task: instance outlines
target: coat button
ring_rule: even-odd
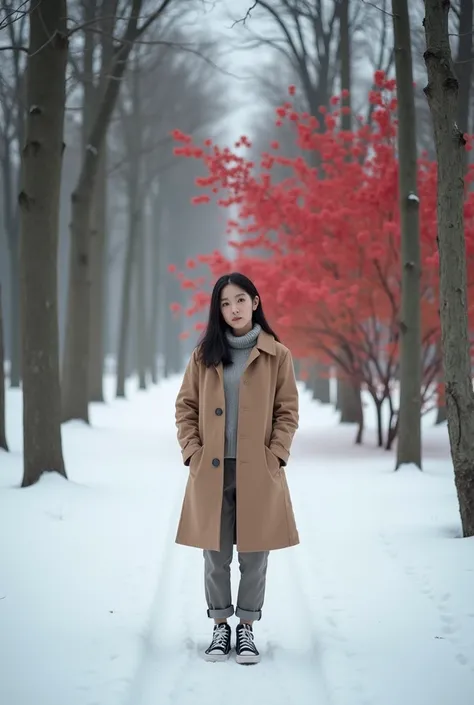
[[[215,467],[219,467],[220,463],[220,460],[218,458],[214,458],[212,461],[212,465]]]
[[[222,416],[223,412],[224,411],[220,408],[216,408],[215,410],[215,414],[218,416]]]

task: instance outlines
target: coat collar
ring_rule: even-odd
[[[276,356],[276,343],[274,337],[263,330],[259,335],[256,345],[252,350],[248,359],[245,369],[258,357],[261,351],[273,356]],[[223,381],[223,367],[222,362],[215,368],[222,383]]]
[[[273,356],[277,355],[276,354],[276,345],[274,337],[263,330],[259,335],[256,345],[257,348],[262,351]]]

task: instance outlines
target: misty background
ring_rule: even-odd
[[[142,163],[138,214],[143,230],[144,250],[138,253],[138,276],[133,278],[128,353],[128,373],[136,368],[141,338],[140,319],[149,321],[156,314],[157,353],[162,374],[180,371],[196,336],[180,341],[179,334],[191,328],[188,318],[171,314],[170,303],[186,303],[187,294],[168,270],[170,263],[183,270],[187,259],[218,249],[226,249],[225,224],[231,214],[213,204],[197,207],[190,200],[199,191],[194,183],[202,168],[199,163],[174,157],[171,130],[179,129],[199,140],[209,137],[220,144],[231,144],[243,134],[250,136],[256,156],[266,149],[271,140],[278,137],[284,153],[294,153],[294,137],[274,125],[274,109],[286,99],[289,84],[302,85],[301,75],[278,17],[282,17],[291,37],[296,38],[294,25],[281,9],[282,2],[269,3],[280,15],[254,5],[250,0],[185,1],[171,7],[168,21],[160,24],[149,43],[139,44],[125,80],[107,139],[106,194],[106,251],[104,352],[109,361],[117,356],[121,295],[126,267],[128,230],[130,226],[130,182],[136,156]],[[6,362],[16,357],[14,340],[18,317],[8,246],[9,218],[15,220],[19,156],[14,124],[8,124],[8,112],[15,102],[14,56],[0,51],[1,118],[0,231],[0,277],[3,301]],[[83,153],[83,103],[88,77],[80,74],[84,39],[77,34],[71,45],[61,198],[59,256],[59,313],[61,356],[65,335],[69,263],[71,193],[76,185]],[[382,69],[394,74],[391,17],[383,8],[383,0],[377,5],[360,0],[351,4],[351,81],[354,112],[366,115],[369,108],[367,97],[375,70]],[[434,156],[429,111],[422,90],[427,80],[424,62],[423,3],[412,5],[413,63],[417,86],[417,127],[419,148]],[[328,81],[320,103],[340,88],[337,23],[331,36],[328,25],[334,12],[334,3],[330,0],[322,4],[322,21],[328,34],[326,51]],[[309,71],[316,85],[321,79],[321,47],[313,47],[308,24]],[[140,303],[140,285],[146,287],[144,312]],[[0,43],[9,44],[8,27],[0,34]],[[27,24],[16,23],[13,31],[27,33]],[[70,3],[81,14],[88,3]],[[298,90],[296,98],[304,103],[304,90]],[[135,95],[133,76],[139,76]]]

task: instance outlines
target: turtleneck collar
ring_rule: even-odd
[[[233,335],[230,331],[226,331],[226,337],[229,344],[231,348],[240,349],[244,349],[254,347],[261,332],[261,327],[258,323],[253,326],[253,329],[246,334],[242,336],[237,336]]]

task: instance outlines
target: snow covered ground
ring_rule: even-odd
[[[0,704],[9,705],[197,705],[223,701],[228,705],[472,705],[474,701],[474,541],[459,539],[460,528],[445,428],[434,428],[430,418],[425,420],[423,474],[409,467],[393,474],[393,455],[374,449],[371,432],[363,448],[353,446],[354,429],[337,426],[335,413],[312,402],[304,392],[301,399],[301,426],[287,472],[302,542],[297,548],[273,553],[269,564],[267,597],[262,621],[254,627],[262,658],[261,664],[247,669],[234,663],[210,664],[199,658],[212,632],[203,597],[201,552],[173,544],[186,476],[175,440],[173,403],[179,380],[171,380],[145,394],[130,390],[130,399],[92,408],[92,429],[69,423],[64,429],[64,447],[70,483],[51,475],[29,490],[18,489],[21,473],[21,396],[8,391],[8,431],[12,454],[0,454]]]

